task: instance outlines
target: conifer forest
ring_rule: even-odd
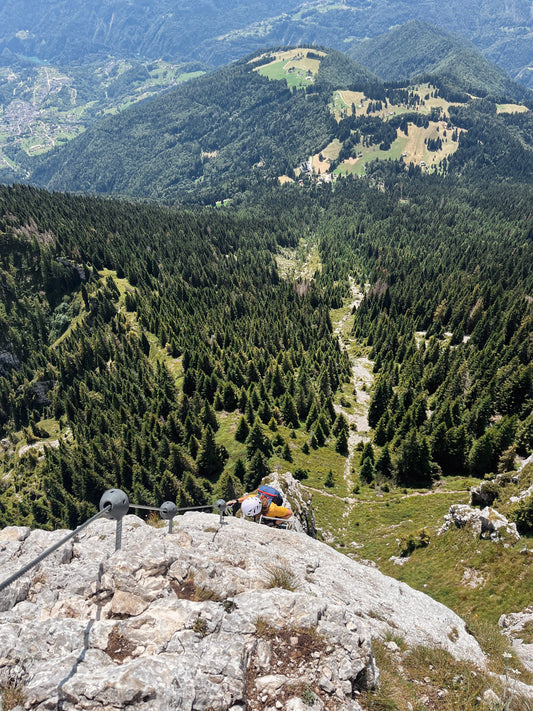
[[[376,166],[367,181],[348,177],[333,184],[279,185],[272,181],[236,192],[230,207],[168,206],[57,193],[19,185],[0,187],[0,526],[20,524],[50,528],[74,527],[97,511],[100,497],[107,488],[122,488],[135,502],[154,506],[171,499],[181,506],[208,504],[255,488],[276,460],[301,479],[307,474],[301,462],[324,450],[346,455],[348,423],[337,406],[352,378],[350,359],[333,328],[330,313],[348,303],[355,284],[364,297],[353,313],[353,340],[374,365],[368,417],[373,437],[364,450],[358,475],[363,485],[375,479],[402,487],[430,487],[438,478],[467,473],[483,480],[511,453],[526,457],[533,448],[533,228],[531,189],[527,184],[409,171],[392,162]],[[283,272],[279,255],[315,253],[312,271]],[[532,511],[517,513],[523,532],[533,529]]]

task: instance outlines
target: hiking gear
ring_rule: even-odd
[[[241,505],[241,510],[244,516],[253,517],[261,513],[262,507],[262,503],[258,497],[252,496],[254,497],[249,497],[244,500]]]
[[[270,502],[275,504],[279,506],[283,503],[283,498],[280,492],[276,489],[272,487],[267,485],[263,485],[258,488],[258,497],[263,496],[267,498]]]

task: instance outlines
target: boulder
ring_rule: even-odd
[[[494,541],[504,540],[509,543],[514,544],[520,540],[520,536],[517,531],[516,524],[508,522],[507,518],[491,507],[486,507],[480,510],[464,504],[455,504],[450,507],[448,514],[444,516],[445,522],[438,532],[439,536],[454,527],[461,528],[470,528],[475,536],[490,539]]]
[[[531,632],[533,628],[533,606],[530,606],[519,612],[502,615],[499,620],[499,624],[503,631],[510,641],[517,655],[528,670],[533,673],[533,638]]]

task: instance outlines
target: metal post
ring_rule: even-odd
[[[169,521],[168,534],[171,534],[173,531],[173,519],[177,514],[178,510],[174,502],[166,501],[161,506],[159,510],[161,519]]]
[[[105,492],[100,501],[100,510],[107,506],[108,510],[106,516],[108,518],[116,520],[116,528],[115,551],[121,550],[122,534],[122,519],[129,509],[129,500],[126,494],[121,489],[112,489]]]
[[[118,519],[117,518],[116,525],[115,550],[116,551],[120,550],[121,548],[122,536],[122,518]]]
[[[219,520],[220,525],[222,525],[226,523],[223,519],[224,514],[226,509],[226,503],[224,500],[220,499],[218,500],[217,500],[215,505],[219,512],[220,517]]]

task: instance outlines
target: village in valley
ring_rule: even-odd
[[[200,71],[187,72],[182,65],[165,62],[160,60],[136,66],[124,60],[113,59],[101,64],[94,64],[81,80],[73,71],[60,68],[36,59],[13,57],[13,62],[0,66],[0,170],[11,170],[19,177],[25,177],[24,156],[31,157],[42,154],[70,140],[80,134],[96,120],[123,110],[132,104],[155,95],[164,89],[204,73]]]

